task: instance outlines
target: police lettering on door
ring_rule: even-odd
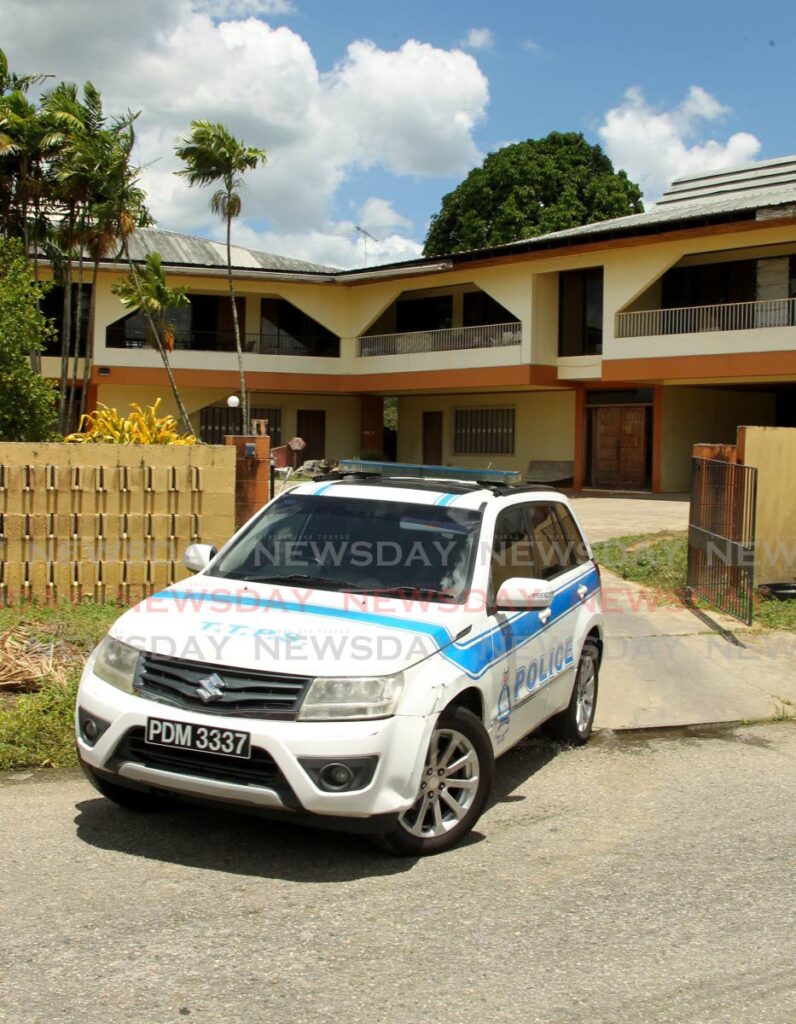
[[[512,689],[508,681],[504,681],[498,704],[498,720],[503,721],[509,719],[513,707],[522,703],[537,691],[541,686],[545,685],[574,665],[574,647],[573,636],[550,650],[518,667],[515,676]]]

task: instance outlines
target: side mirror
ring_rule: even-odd
[[[183,564],[190,571],[196,573],[200,572],[207,568],[210,563],[217,553],[217,547],[205,544],[191,544],[186,548],[183,558]]]
[[[514,577],[507,580],[500,586],[495,602],[496,610],[517,610],[546,609],[552,603],[554,592],[549,582],[544,580],[519,577]]]

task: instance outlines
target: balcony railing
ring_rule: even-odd
[[[245,352],[267,355],[280,355],[302,357],[340,357],[340,342],[336,337],[294,336],[280,332],[272,334],[249,333],[242,335],[242,345]],[[174,333],[175,351],[236,352],[234,331],[207,331],[178,329]],[[106,333],[106,345],[111,348],[143,349],[151,347],[148,332],[109,326]]]
[[[795,326],[796,322],[796,298],[786,298],[747,302],[628,312],[619,313],[616,317],[616,337],[621,338],[644,337],[663,335],[744,330],[762,328]]]
[[[358,351],[359,357],[403,355],[432,352],[461,351],[473,349],[515,346],[521,344],[522,326],[519,321],[485,326],[463,327],[414,332],[367,336],[360,337]]]

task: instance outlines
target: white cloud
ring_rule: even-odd
[[[236,242],[247,247],[262,251],[278,253],[330,266],[344,269],[416,259],[422,255],[422,244],[402,235],[392,234],[386,237],[366,240],[359,236],[352,222],[344,221],[325,225],[319,229],[301,232],[259,232],[244,224],[236,233]]]
[[[323,261],[342,237],[327,227],[335,196],[348,175],[359,169],[378,168],[396,175],[460,176],[482,158],[472,132],[484,116],[489,96],[487,81],[472,55],[411,40],[391,52],[363,39],[351,43],[340,61],[327,72],[319,69],[310,46],[295,30],[245,15],[283,0],[137,0],[134,20],[122,5],[101,0],[36,0],[1,0],[4,45],[13,68],[52,71],[57,79],[94,80],[101,90],[108,110],[143,109],[138,125],[138,160],[148,165],[143,179],[154,215],[162,226],[202,234],[217,229],[208,209],[210,189],[190,189],[172,173],[179,166],[173,153],[173,143],[195,117],[222,121],[247,143],[267,149],[267,166],[246,175],[243,216],[249,221],[267,221],[271,230],[263,235],[297,245],[292,252]],[[385,230],[405,229],[406,225],[395,219]],[[394,249],[409,243],[398,236]],[[222,13],[231,20],[214,20]]]
[[[682,103],[670,110],[659,110],[650,105],[639,87],[635,86],[627,90],[620,105],[608,111],[598,131],[607,153],[616,166],[625,170],[631,178],[640,184],[648,202],[654,201],[675,177],[740,164],[754,159],[761,147],[760,141],[752,134],[745,132],[733,133],[725,142],[704,138],[705,127],[732,112],[714,96],[699,86],[692,86]]]
[[[541,45],[533,40],[527,39],[522,42],[522,48],[534,55],[539,55],[543,49]]]
[[[493,48],[495,41],[495,36],[491,29],[487,28],[471,28],[464,39],[461,41],[461,45],[467,49],[476,51],[483,50],[489,50]]]
[[[208,14],[215,19],[224,20],[259,16],[264,17],[286,15],[295,13],[295,7],[291,0],[196,0],[194,8]]]
[[[358,214],[358,224],[369,232],[376,232],[394,228],[412,231],[413,222],[395,210],[390,201],[376,197],[370,197],[362,205]]]

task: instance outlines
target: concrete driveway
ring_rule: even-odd
[[[603,593],[607,638],[596,721],[598,729],[630,729],[763,719],[779,714],[796,714],[796,673],[792,670],[796,655],[796,636],[790,633],[754,631],[717,612],[697,613],[652,590],[624,580],[603,569]],[[573,499],[575,508],[591,541],[607,540],[618,536],[687,529],[689,506],[687,498],[672,500],[586,497]]]
[[[389,859],[358,839],[204,810],[186,809],[140,817],[108,804],[75,773],[53,773],[20,783],[0,776],[0,1020],[13,1024],[191,1024],[585,1024],[791,1024],[796,1017],[791,914],[795,727],[774,725],[669,738],[604,735],[580,750],[564,750],[532,738],[497,763],[496,798],[469,842],[450,853],[420,861]]]
[[[671,499],[595,497],[579,497],[572,499],[577,514],[592,542],[608,540],[613,537],[664,531],[687,531],[690,499],[686,495]]]

